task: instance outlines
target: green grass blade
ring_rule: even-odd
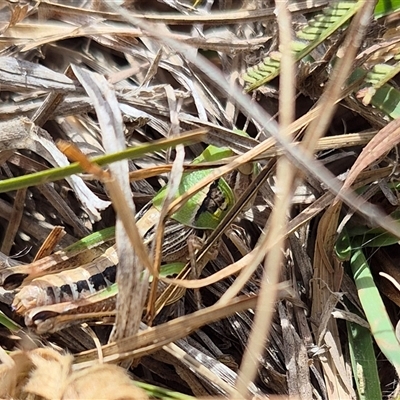
[[[373,95],[369,103],[377,108],[393,119],[400,118],[400,91],[388,84],[384,84],[383,86],[379,87]],[[347,84],[349,87],[358,81],[360,82],[353,91],[356,92],[365,85],[369,86],[366,80],[368,71],[362,68],[356,68],[348,79]]]
[[[341,261],[347,261],[350,259],[352,251],[351,241],[350,237],[346,228],[344,228],[342,232],[340,234],[335,244],[334,251],[335,249],[336,257]]]
[[[371,273],[368,263],[362,250],[355,250],[350,260],[352,270],[360,301],[368,322],[370,326],[371,332],[375,340],[382,352],[399,374],[400,370],[400,345],[397,339],[392,325]]]
[[[383,232],[379,233],[375,233],[371,234],[367,233],[363,235],[359,236],[352,240],[352,247],[355,248],[355,244],[354,246],[353,243],[357,243],[357,248],[367,247],[372,248],[379,248],[392,245],[398,243],[399,239],[387,232]]]
[[[160,399],[165,400],[195,400],[195,397],[194,397],[177,392],[166,389],[153,385],[137,381],[132,382],[138,387],[146,391],[148,395],[152,398]]]
[[[311,45],[315,48],[316,46],[320,44],[345,24],[353,17],[363,4],[362,1],[353,2],[347,1],[344,2],[337,2],[325,8],[322,13],[318,15],[307,23],[307,25],[301,29],[302,30],[295,35],[300,39],[312,41]]]
[[[382,398],[376,359],[371,334],[369,330],[353,322],[347,322],[347,328],[349,344],[350,355],[353,373],[357,388],[358,395],[359,400],[374,400]]]
[[[395,77],[400,71],[400,61],[392,65],[384,64],[378,64],[374,65],[372,69],[368,72],[366,77],[365,82],[371,84],[371,88],[376,91],[378,89]]]
[[[352,250],[366,247],[373,248],[378,248],[392,245],[399,242],[399,238],[386,231],[381,228],[371,228],[359,225],[353,227],[345,228],[339,236],[335,246],[335,250],[339,259],[343,261],[350,259],[350,254]],[[395,211],[389,215],[395,220],[399,222],[400,218],[399,211]]]
[[[394,119],[400,118],[400,91],[388,84],[385,84],[376,91],[371,100],[371,104],[387,114],[389,116]]]
[[[182,136],[171,139],[162,139],[151,143],[129,148],[121,152],[92,158],[92,161],[101,166],[126,159],[132,159],[140,157],[148,153],[162,150],[170,148],[179,144],[185,144],[192,143],[196,141],[201,141],[204,136],[201,132]],[[82,172],[81,166],[77,163],[71,163],[69,166],[50,169],[27,175],[4,180],[0,182],[0,193],[16,190],[23,188],[42,184],[66,178],[68,176]]]
[[[7,328],[8,329],[12,332],[17,332],[23,328],[17,324],[11,319],[4,314],[4,313],[0,311],[0,324]]]
[[[400,9],[400,0],[379,0],[375,8],[374,13],[375,18],[380,18],[384,16],[386,16]]]
[[[345,25],[353,17],[363,4],[362,1],[346,1],[342,2],[336,2],[325,8],[302,28],[296,35],[299,40],[295,40],[292,45],[294,54],[294,60],[298,62],[308,55],[318,46],[339,29]],[[280,61],[275,59],[271,56],[267,56],[262,62],[248,69],[243,76],[244,81],[251,84],[245,89],[250,92],[267,83],[280,74]]]
[[[63,249],[64,253],[73,253],[81,251],[95,247],[108,241],[114,239],[115,235],[115,226],[112,226],[93,233],[85,237]]]

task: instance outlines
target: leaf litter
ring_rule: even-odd
[[[243,85],[242,75],[269,52],[283,51],[282,63],[281,80],[285,79],[284,47],[278,48],[278,23],[272,2],[245,6],[231,2],[200,3],[182,2],[123,2],[121,7],[94,1],[70,5],[49,1],[1,2],[0,53],[1,114],[0,119],[0,171],[2,180],[69,164],[55,142],[60,139],[74,143],[87,158],[175,136],[197,128],[207,129],[203,144],[228,145],[238,155],[214,165],[213,174],[189,190],[187,195],[257,157],[260,177],[250,184],[237,207],[204,242],[205,249],[218,248],[218,256],[210,260],[203,249],[190,257],[191,264],[209,260],[198,279],[185,280],[177,291],[177,279],[154,278],[155,304],[146,307],[148,272],[159,271],[160,263],[138,238],[133,217],[168,180],[174,183],[205,146],[197,142],[175,150],[155,150],[144,157],[113,163],[98,176],[90,169],[62,180],[30,182],[28,187],[0,194],[2,241],[0,311],[21,328],[11,332],[1,327],[0,397],[8,398],[171,398],[203,397],[258,398],[269,397],[309,399],[357,398],[350,360],[345,320],[358,321],[365,316],[352,310],[359,305],[351,271],[335,255],[335,245],[341,220],[348,212],[346,228],[375,232],[378,223],[397,233],[394,221],[379,216],[396,214],[398,144],[395,112],[374,101],[362,102],[363,84],[345,83],[357,58],[357,67],[374,65],[374,53],[380,63],[396,58],[396,31],[379,19],[370,27],[375,37],[351,35],[371,10],[363,6],[350,25],[328,38],[318,49],[327,68],[324,74],[318,73],[318,58],[295,66],[299,80],[295,99],[288,102],[298,118],[291,123],[281,108],[279,119],[286,132],[304,143],[294,146],[273,135],[277,125],[262,124],[252,114],[257,103],[267,111],[279,109],[276,80],[259,89],[243,108],[239,95],[225,95],[193,57],[200,53],[219,69],[230,86]],[[81,312],[94,299],[90,296],[33,310],[24,317],[12,311],[10,297],[16,293],[4,282],[26,285],[40,275],[50,280],[54,266],[69,270],[97,259],[112,241],[104,240],[100,248],[89,249],[76,260],[66,248],[86,236],[116,224],[118,296],[105,299],[101,309]],[[367,253],[390,317],[396,321],[398,294],[380,274],[396,275],[392,268],[398,253],[398,243],[385,250]],[[381,392],[385,398],[396,398],[398,387],[396,369],[375,349]],[[305,24],[321,8],[331,6],[328,1],[295,2],[287,5],[295,24]],[[380,212],[351,196],[348,188],[375,189],[369,200]],[[156,231],[158,247],[162,246],[161,234],[169,227],[163,216]],[[167,215],[184,201],[171,199],[162,212]],[[176,160],[169,177],[156,169]],[[298,161],[298,151],[305,151],[304,161],[313,153],[316,164]],[[377,42],[390,35],[392,45],[387,50]],[[132,380],[153,386],[145,392],[133,385]],[[246,130],[251,138],[232,135],[235,128]],[[339,194],[336,177],[346,181]],[[326,168],[331,174],[328,180],[319,174]],[[339,198],[358,200],[344,206]],[[332,62],[334,56],[343,54],[342,63]],[[55,237],[57,227],[63,227],[65,234]],[[353,213],[358,206],[367,219]],[[311,94],[323,91],[321,102]],[[296,164],[289,167],[283,154]],[[273,299],[268,283],[278,295]],[[388,84],[398,84],[394,75]],[[270,269],[276,270],[276,285]],[[264,301],[256,306],[259,293]],[[50,243],[41,247],[50,234]],[[200,290],[200,298],[192,289]]]

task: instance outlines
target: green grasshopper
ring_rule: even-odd
[[[6,269],[0,272],[0,283],[7,287],[15,287],[23,281],[20,291],[16,294],[13,305],[17,312],[26,315],[28,325],[36,325],[51,316],[56,316],[75,306],[82,310],[82,303],[89,309],[98,308],[93,305],[112,309],[117,291],[114,283],[118,259],[115,246],[108,247],[113,237],[113,229],[109,229],[93,234],[62,251],[30,264]],[[197,193],[177,212],[165,224],[165,238],[162,249],[162,262],[186,261],[188,253],[187,242],[190,236],[215,229],[231,208],[235,201],[234,192],[224,178],[220,178]],[[166,194],[166,188],[162,188],[153,199],[137,216],[139,230],[148,245],[154,237],[154,224],[159,218],[160,210]],[[192,164],[199,164],[205,161],[216,161],[233,155],[232,150],[209,145],[201,155],[194,160]],[[207,176],[211,170],[207,169],[184,173],[175,198],[187,191],[195,183]],[[184,263],[162,266],[160,275],[177,273]],[[108,306],[100,306],[104,301]],[[95,247],[98,240],[99,247]],[[60,266],[62,271],[57,270]]]

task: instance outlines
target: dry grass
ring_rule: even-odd
[[[258,398],[276,394],[281,399],[354,399],[363,390],[351,370],[352,341],[347,334],[355,322],[370,329],[378,344],[374,355],[383,396],[394,399],[398,390],[398,362],[387,354],[370,318],[354,272],[335,253],[336,239],[343,232],[365,229],[351,236],[372,241],[384,234],[373,229],[379,226],[400,238],[397,218],[398,136],[396,57],[399,52],[396,14],[370,23],[373,2],[358,2],[350,25],[338,29],[312,52],[308,61],[296,62],[289,39],[328,2],[280,4],[275,17],[273,3],[224,1],[197,5],[185,1],[101,2],[95,0],[67,6],[62,2],[0,2],[0,54],[0,176],[4,180],[68,165],[67,157],[81,162],[80,174],[44,178],[6,190],[0,181],[1,269],[0,309],[16,326],[0,327],[0,398],[147,398],[170,398],[166,392],[143,391],[132,386],[121,366],[137,381],[179,392],[176,396]],[[188,241],[184,254],[166,256],[164,235],[170,228],[169,217],[195,191],[236,170],[244,171],[257,159],[257,175],[236,193],[235,206],[212,233],[184,225],[174,238],[202,236],[201,244]],[[77,280],[80,265],[117,265],[118,297],[87,297],[59,304],[36,304],[38,297],[28,284],[39,276],[44,285],[58,285],[56,270],[67,270],[63,279]],[[180,179],[190,162],[204,150],[204,143],[230,147],[237,156],[211,162],[212,172],[189,187],[181,198],[170,194],[152,225],[153,241],[149,249],[141,238],[147,230],[148,203],[169,178],[169,190],[178,190]],[[397,243],[393,236],[385,252],[379,246],[365,252],[392,323],[398,321],[399,291],[380,272],[396,280]],[[164,144],[141,157],[110,164],[105,170],[86,158],[115,153],[163,138],[174,140],[195,129],[186,146]],[[379,97],[380,85],[371,89],[354,71],[365,71],[380,62],[394,67],[388,81],[394,93],[390,109]],[[279,77],[246,95],[246,71],[268,54],[265,64],[280,61]],[[103,238],[101,245],[77,256],[67,247],[85,236],[116,224],[115,233]],[[189,264],[173,279],[155,278],[161,263],[176,261],[174,257]],[[245,130],[251,137],[233,135],[234,128]]]

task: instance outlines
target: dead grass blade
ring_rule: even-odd
[[[24,209],[25,200],[27,189],[25,188],[17,191],[14,202],[13,206],[13,210],[10,216],[5,234],[1,248],[1,252],[9,256],[10,251],[15,239],[15,235],[16,235],[20,227],[20,223],[23,215]]]
[[[167,192],[162,205],[159,217],[159,220],[156,226],[156,236],[152,248],[154,256],[153,271],[153,280],[151,284],[151,288],[147,305],[147,322],[151,325],[156,314],[155,304],[157,295],[159,274],[163,256],[162,251],[165,224],[168,214],[168,209],[170,204],[178,191],[184,170],[183,165],[185,157],[185,151],[183,145],[178,145],[176,148],[176,153],[171,172]],[[172,125],[171,132],[174,136],[178,136],[180,131],[179,127],[178,108],[177,100],[174,92],[169,85],[165,88],[170,108],[170,118]]]
[[[113,338],[122,338],[137,332],[141,318],[144,300],[144,290],[148,279],[140,280],[140,274],[145,266],[151,272],[152,267],[147,250],[142,240],[134,217],[136,213],[129,184],[129,171],[127,161],[121,161],[110,165],[111,179],[104,180],[117,213],[116,234],[116,240],[119,263],[117,275],[117,282],[120,289],[117,301],[117,317]],[[102,133],[104,147],[107,152],[113,153],[125,149],[125,139],[122,127],[122,118],[118,103],[114,92],[104,77],[89,72],[74,66],[73,71],[93,101],[97,114]]]
[[[277,162],[276,178],[277,190],[274,199],[274,206],[269,220],[264,228],[266,234],[264,243],[260,242],[260,253],[265,254],[264,271],[259,294],[259,300],[251,332],[243,358],[236,383],[236,389],[243,398],[248,397],[248,385],[255,380],[259,364],[258,357],[262,352],[271,329],[274,307],[278,291],[278,285],[283,258],[284,236],[287,229],[287,216],[290,211],[295,180],[297,172],[295,167],[283,156]],[[293,121],[295,112],[292,100],[295,96],[294,61],[291,46],[292,39],[291,34],[291,19],[284,2],[279,2],[277,6],[280,47],[282,55],[282,74],[283,78],[280,84],[281,95],[279,107],[280,113],[280,135],[290,138],[290,125]],[[272,241],[276,241],[274,247],[270,246]],[[264,250],[270,248],[268,252]]]
[[[225,12],[217,12],[207,15],[187,15],[175,14],[169,15],[145,13],[132,13],[132,17],[144,19],[144,21],[164,23],[168,25],[190,25],[195,24],[216,25],[245,23],[252,22],[258,22],[262,20],[274,18],[274,10],[271,6],[270,8],[251,10],[240,10]],[[76,15],[88,17],[118,21],[124,20],[120,13],[111,13],[95,11],[53,3],[49,1],[44,1],[39,4],[48,12],[56,12],[62,18],[67,15],[70,17]],[[326,4],[325,0],[315,0],[311,3],[306,1],[290,5],[289,11],[293,12],[303,12],[308,9],[315,9]]]
[[[33,261],[39,260],[53,253],[56,246],[64,235],[65,235],[65,232],[64,227],[59,226],[55,226],[42,245],[36,254],[34,259]]]
[[[82,91],[79,87],[76,86],[74,82],[63,74],[54,71],[41,65],[22,60],[17,59],[13,57],[2,56],[0,59],[0,83],[5,90],[25,91],[28,90],[50,90],[66,92]]]
[[[177,318],[169,322],[145,330],[135,335],[104,346],[103,347],[104,362],[113,362],[128,358],[137,358],[150,353],[169,343],[186,336],[200,327],[214,321],[218,320],[234,313],[250,309],[255,307],[257,302],[258,296],[244,297],[233,300],[226,305],[214,305],[188,315]],[[92,364],[97,357],[97,350],[91,350],[77,355],[76,360],[76,368],[80,368]]]
[[[349,147],[358,146],[364,145],[370,142],[375,136],[377,132],[366,132],[362,133],[348,134],[333,136],[323,137],[319,139],[315,147],[315,151],[321,151],[331,149],[339,149]],[[273,148],[266,151],[262,154],[262,158],[274,157],[280,155],[284,154],[284,150],[278,149],[274,146]],[[298,145],[302,142],[295,142],[296,145]]]
[[[313,325],[314,335],[319,341],[317,345],[327,344],[330,350],[322,359],[322,365],[327,383],[328,397],[334,399],[338,398],[351,399],[355,394],[351,382],[351,378],[347,375],[340,344],[339,334],[336,322],[331,314],[335,305],[338,300],[338,296],[333,296],[340,288],[343,272],[342,268],[333,253],[333,250],[336,238],[336,232],[341,205],[341,202],[335,205],[330,207],[323,215],[318,226],[317,238],[313,262],[314,268],[314,272],[312,282],[312,303],[311,316],[314,321],[319,321],[319,325]]]
[[[65,166],[69,165],[67,158],[60,152],[47,132],[41,128],[36,126],[28,118],[18,118],[16,119],[0,122],[0,152],[12,149],[25,149],[33,151],[42,157],[53,166]],[[99,198],[89,189],[80,177],[76,176],[70,176],[67,180],[74,189],[77,196],[90,217],[94,220],[99,220],[100,216],[99,211],[108,207],[110,203]]]
[[[400,142],[400,118],[392,121],[378,132],[363,149],[357,160],[352,166],[343,185],[342,190],[348,189],[353,183],[362,170],[366,168],[389,151]]]

